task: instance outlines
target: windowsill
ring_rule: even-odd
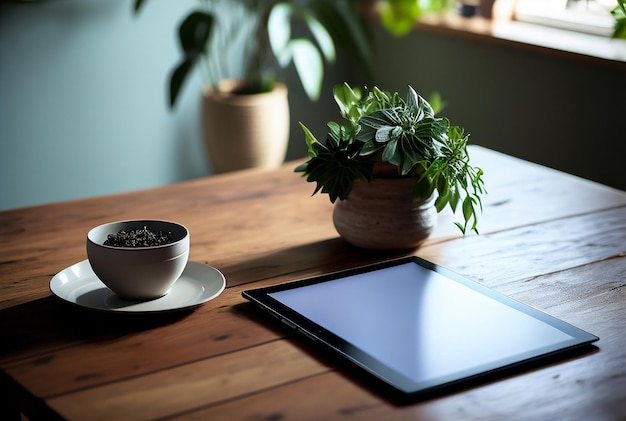
[[[548,53],[565,55],[576,58],[595,61],[604,64],[621,67],[626,67],[626,40],[568,30],[537,24],[507,20],[491,20],[477,16],[469,18],[465,18],[453,12],[421,18],[415,30],[420,30],[455,35],[525,48],[529,48]]]
[[[515,19],[522,22],[533,23],[550,27],[554,27],[567,30],[586,33],[608,37],[612,35],[615,22],[613,17],[610,13],[610,6],[602,6],[597,2],[592,2],[591,6],[582,2],[574,2],[568,9],[567,4],[570,3],[566,0],[554,0],[550,1],[542,0],[517,0],[515,4]]]

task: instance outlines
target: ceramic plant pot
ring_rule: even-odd
[[[379,250],[398,250],[416,248],[430,235],[437,222],[437,212],[434,206],[435,196],[423,201],[414,202],[412,198],[412,193],[416,180],[415,178],[393,177],[389,178],[375,178],[370,182],[357,180],[345,201],[336,201],[333,213],[333,222],[338,233],[348,242],[358,247]]]
[[[216,92],[207,87],[203,90],[202,118],[204,146],[214,172],[221,173],[249,168],[274,168],[283,164],[286,154],[289,135],[289,109],[286,86],[277,83],[274,90],[268,93],[247,95],[234,93],[243,85],[241,81],[229,79],[220,82],[220,92]]]

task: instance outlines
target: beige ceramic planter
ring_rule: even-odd
[[[231,93],[237,88],[241,86],[241,82],[234,80],[225,80],[220,83],[220,92],[215,92],[206,87],[203,92],[202,120],[204,145],[214,172],[220,173],[255,167],[268,168],[278,167],[284,162],[289,138],[289,109],[286,86],[278,83],[273,92],[261,94],[245,95]]]
[[[336,202],[333,213],[333,220],[336,230],[346,241],[361,248],[381,250],[396,250],[416,248],[429,236],[437,222],[437,213],[434,206],[435,196],[423,202],[413,202],[412,193],[416,180],[415,178],[391,177],[393,178],[374,178],[370,183],[360,180],[356,181],[346,200]]]

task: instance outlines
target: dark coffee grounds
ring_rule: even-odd
[[[103,244],[108,246],[121,247],[148,247],[169,244],[174,242],[173,235],[171,232],[149,230],[145,227],[142,229],[127,230],[122,230],[115,234],[109,234]]]

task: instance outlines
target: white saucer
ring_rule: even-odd
[[[134,313],[159,313],[191,309],[220,295],[226,284],[225,278],[221,272],[214,268],[203,264],[189,261],[182,275],[174,284],[167,294],[157,299],[146,301],[129,301],[121,299],[101,282],[94,273],[87,259],[65,269],[54,276],[50,282],[50,289],[52,293],[61,299],[75,305],[91,309],[109,312]]]

